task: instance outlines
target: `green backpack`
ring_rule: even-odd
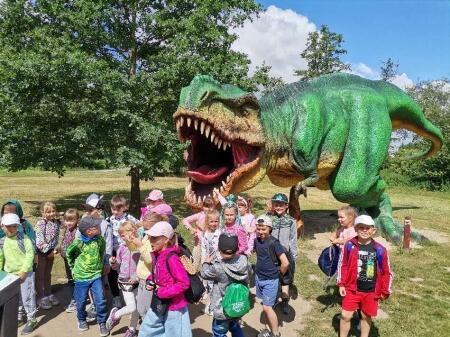
[[[249,289],[246,284],[233,282],[227,286],[222,302],[223,311],[226,317],[231,318],[239,318],[245,315],[250,309],[249,293]]]

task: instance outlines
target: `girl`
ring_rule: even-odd
[[[221,233],[219,227],[219,213],[216,209],[206,211],[205,222],[205,230],[203,234],[202,242],[201,247],[201,263],[203,264],[209,256],[213,256],[213,261],[221,259],[218,250],[218,240]],[[213,285],[213,281],[207,281],[206,286],[207,291],[204,298],[206,300],[205,309],[205,313],[212,316],[212,312],[210,309],[210,302],[209,295],[212,289]]]
[[[74,284],[72,273],[70,268],[68,262],[66,255],[67,247],[74,241],[77,231],[78,224],[79,218],[79,214],[77,210],[73,208],[70,208],[65,211],[63,219],[64,221],[64,228],[60,245],[57,249],[64,261],[66,276],[68,280],[68,283],[71,289],[71,301],[65,309],[65,311],[69,313],[76,312],[76,304],[73,296]]]
[[[141,325],[139,333],[139,337],[163,337],[167,336],[174,337],[191,337],[192,333],[188,309],[188,303],[183,293],[189,288],[189,278],[185,269],[182,264],[178,254],[181,251],[176,243],[176,237],[173,229],[168,222],[162,221],[152,226],[146,233],[150,236],[150,240],[153,251],[152,256],[153,264],[152,273],[147,280],[148,284],[146,289],[154,291],[151,308],[148,311]],[[166,303],[167,306],[155,306],[159,303]]]
[[[134,223],[130,221],[126,221],[119,225],[118,233],[122,241],[117,251],[116,257],[112,256],[109,260],[112,268],[119,271],[118,280],[118,285],[121,290],[126,305],[121,309],[114,307],[111,311],[106,323],[106,327],[109,331],[118,324],[122,316],[131,314],[130,325],[124,336],[125,337],[133,337],[137,336],[137,326],[139,318],[139,314],[137,311],[136,299],[139,282],[136,272],[138,260],[140,255],[137,246],[134,242],[137,237],[137,229]]]
[[[50,309],[54,306],[59,305],[59,301],[51,292],[51,272],[54,260],[54,251],[58,243],[59,235],[59,228],[60,224],[58,219],[56,219],[56,205],[51,202],[44,202],[41,207],[41,212],[42,218],[37,223],[35,227],[36,235],[37,263],[36,277],[38,302],[40,307],[43,309]]]
[[[206,212],[209,210],[214,208],[215,203],[211,197],[206,197],[202,204],[203,210],[200,212],[194,214],[183,219],[183,224],[191,233],[194,237],[194,247],[192,253],[194,259],[193,264],[197,272],[200,268],[201,252],[201,243],[203,235],[204,229]],[[195,222],[196,228],[191,227]]]
[[[342,206],[338,211],[338,222],[340,225],[336,232],[331,234],[330,240],[333,244],[337,244],[341,249],[346,241],[358,235],[357,234],[354,228],[354,219],[356,218],[357,214],[354,208],[350,206]]]
[[[245,253],[247,256],[251,255],[254,245],[254,241],[256,236],[256,223],[255,216],[251,212],[252,205],[252,201],[251,197],[243,198],[245,197],[238,196],[238,203],[237,201],[241,222],[247,234],[247,243],[248,247]]]
[[[168,221],[167,217],[156,213],[148,213],[140,223],[141,227],[137,230],[143,240],[135,239],[134,242],[140,251],[140,257],[138,262],[136,271],[139,282],[137,297],[137,309],[141,318],[144,319],[145,316],[150,306],[152,296],[152,292],[146,289],[146,280],[151,274],[152,263],[151,252],[152,254],[152,249],[149,238],[145,233],[147,231],[156,223],[162,221]]]
[[[240,222],[239,210],[236,203],[228,201],[222,208],[221,221],[222,232],[223,232],[235,235],[238,237],[239,247],[237,253],[245,255],[245,253],[248,249],[247,240],[247,235],[245,230],[242,226]]]

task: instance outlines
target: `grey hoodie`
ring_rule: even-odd
[[[272,236],[279,240],[280,244],[288,251],[290,251],[292,255],[294,260],[296,260],[298,255],[297,240],[297,227],[295,221],[296,220],[289,215],[285,214],[280,217],[276,215],[271,215],[272,223]]]
[[[234,281],[248,283],[248,263],[246,255],[236,255],[229,260],[217,261],[212,264],[203,263],[201,270],[201,276],[206,280],[215,281],[210,295],[211,303],[211,308],[213,312],[213,316],[215,319],[222,320],[229,319],[224,315],[221,303],[227,286]]]

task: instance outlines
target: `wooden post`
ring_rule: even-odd
[[[404,228],[403,247],[404,251],[409,252],[410,250],[410,243],[411,225],[411,218],[410,216],[406,216],[404,219]]]

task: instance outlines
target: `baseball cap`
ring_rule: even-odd
[[[172,215],[173,212],[171,207],[167,204],[164,204],[164,203],[157,206],[151,208],[150,210],[152,213],[156,213],[161,215],[165,215],[167,216]]]
[[[152,190],[147,197],[146,200],[156,201],[157,200],[162,200],[163,198],[163,192],[161,190],[155,189],[156,190]]]
[[[286,203],[287,205],[288,201],[288,197],[284,194],[282,193],[278,193],[276,194],[272,197],[271,201],[280,202]]]
[[[371,216],[367,215],[361,215],[357,217],[356,217],[354,222],[356,227],[357,224],[362,224],[370,226],[375,226],[375,223]]]
[[[146,234],[153,237],[164,236],[168,238],[172,238],[174,234],[174,231],[172,227],[168,222],[164,221],[160,221],[160,222],[155,223],[149,230],[145,231]]]
[[[273,226],[271,218],[268,215],[264,214],[262,215],[260,215],[256,220],[256,224],[263,225],[271,227]]]
[[[86,235],[86,231],[90,228],[100,226],[102,221],[101,219],[92,217],[90,216],[84,216],[80,221],[78,225],[78,228],[81,234]]]
[[[1,219],[1,224],[5,226],[18,225],[20,224],[20,219],[18,215],[13,213],[9,213],[4,215],[3,216]]]
[[[238,240],[237,236],[228,234],[229,233],[222,233],[219,237],[218,243],[218,247],[219,251],[220,251],[227,254],[234,254],[237,252],[238,248]]]
[[[99,209],[103,208],[103,195],[100,196],[95,193],[93,193],[89,195],[86,200],[85,206]]]

